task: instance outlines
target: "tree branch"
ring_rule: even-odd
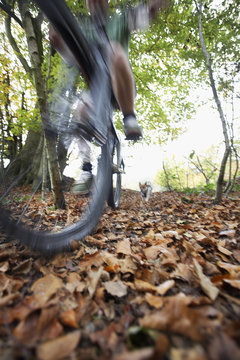
[[[12,18],[22,27],[23,27],[21,20],[18,18],[12,10],[10,6],[7,4],[6,4],[5,0],[0,0],[0,9],[2,9],[8,16]]]
[[[6,34],[11,45],[13,49],[15,54],[21,63],[27,73],[29,73],[32,79],[32,72],[31,68],[28,64],[26,60],[22,54],[12,34],[11,29],[11,17],[6,17],[5,22],[5,26]]]

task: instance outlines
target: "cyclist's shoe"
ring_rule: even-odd
[[[72,187],[72,192],[75,194],[82,195],[86,195],[89,193],[91,186],[93,178],[93,176],[91,172],[89,171],[85,171],[83,170],[82,172],[79,180],[75,181]]]
[[[142,129],[139,125],[135,115],[133,114],[132,114],[124,117],[123,121],[124,125],[123,124],[124,131],[126,138],[126,140],[132,140],[136,141],[140,139],[143,135]]]

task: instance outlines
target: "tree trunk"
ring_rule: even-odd
[[[164,161],[163,163],[163,168],[165,176],[167,187],[169,191],[172,191],[172,188],[169,182],[168,174],[166,169],[165,166]]]
[[[14,159],[10,163],[7,168],[7,175],[14,178],[21,174],[25,174],[21,179],[20,184],[28,185],[33,183],[36,178],[38,174],[39,168],[39,164],[41,161],[42,136],[41,132],[29,131],[25,144],[22,150],[18,156]],[[29,171],[26,170],[29,169]]]
[[[230,150],[229,148],[227,149],[226,147],[223,158],[221,162],[221,165],[218,178],[217,180],[217,184],[215,198],[215,202],[218,203],[222,201],[223,192],[224,178],[225,171],[227,162],[229,155]]]
[[[44,133],[46,140],[47,151],[49,160],[49,170],[53,195],[56,208],[65,207],[65,202],[63,192],[61,189],[61,179],[57,155],[56,136],[51,129],[50,114],[47,99],[47,92],[45,86],[45,82],[41,67],[42,67],[43,52],[42,45],[42,36],[39,24],[32,18],[30,13],[28,10],[28,1],[24,0],[19,0],[19,9],[22,19],[22,23],[27,37],[28,49],[30,56],[32,68],[32,75],[37,93],[39,109],[40,109],[40,114],[44,130]]]
[[[199,5],[199,32],[201,44],[203,52],[205,58],[212,90],[214,98],[219,114],[222,126],[223,133],[225,144],[225,149],[222,161],[221,162],[221,166],[217,182],[215,200],[216,202],[220,202],[222,200],[223,188],[223,183],[226,166],[229,154],[230,154],[230,145],[229,138],[227,130],[227,126],[225,118],[220,101],[218,95],[214,80],[210,57],[207,51],[203,35],[202,28],[202,0],[200,0]]]

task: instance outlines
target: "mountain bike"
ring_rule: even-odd
[[[27,169],[19,176],[10,183],[7,176],[1,185],[0,204],[0,225],[7,234],[34,250],[47,253],[53,253],[70,250],[74,241],[84,241],[85,237],[95,230],[103,211],[106,201],[113,209],[119,206],[121,187],[121,176],[124,171],[124,164],[121,153],[121,143],[113,122],[113,111],[111,83],[108,68],[108,53],[110,44],[104,30],[99,35],[99,42],[95,46],[87,40],[77,21],[63,0],[34,0],[67,44],[70,50],[91,82],[90,89],[91,96],[94,106],[94,114],[90,128],[78,126],[74,120],[74,113],[72,109],[76,105],[73,99],[67,106],[69,115],[66,127],[60,130],[66,135],[65,144],[68,148],[73,142],[78,143],[79,138],[86,140],[92,148],[93,166],[93,180],[87,196],[75,195],[67,189],[66,195],[67,210],[55,210],[49,194],[44,202],[40,199],[39,190],[43,180],[41,179],[33,192],[26,192],[22,196],[18,190],[18,185],[26,174]],[[66,111],[61,110],[61,105],[58,109],[59,125],[63,116],[66,123]],[[64,104],[61,98],[59,103]]]

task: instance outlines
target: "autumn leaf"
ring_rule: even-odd
[[[43,306],[51,297],[53,295],[57,292],[56,291],[62,287],[62,280],[59,278],[51,274],[50,274],[46,276],[42,278],[41,278],[34,283],[31,288],[39,305],[39,306]]]
[[[204,292],[209,296],[211,300],[215,301],[219,293],[219,290],[213,285],[208,277],[203,274],[202,268],[199,264],[194,258],[193,261],[193,262],[198,276],[200,280],[200,284]]]
[[[87,245],[77,241],[72,251],[49,257],[42,256],[17,243],[8,243],[0,233],[0,329],[1,335],[0,352],[3,359],[10,357],[47,359],[85,359],[144,360],[168,358],[172,360],[207,360],[222,357],[232,360],[239,357],[239,322],[237,316],[240,308],[239,291],[240,271],[239,228],[240,196],[233,201],[229,198],[224,200],[219,208],[207,194],[186,196],[187,201],[182,202],[183,194],[175,192],[153,192],[149,202],[141,204],[139,192],[123,189],[120,208],[114,210],[106,206],[95,232],[87,238]],[[51,228],[53,218],[66,219],[71,223],[77,219],[84,199],[65,193],[69,209],[60,211],[48,210],[53,206],[50,191],[45,202],[40,204],[38,199],[27,214],[35,220],[41,210],[45,226]],[[19,213],[22,207],[20,202],[17,206]],[[27,191],[24,186],[21,191]]]
[[[56,339],[49,341],[46,342],[38,346],[37,351],[37,355],[40,360],[58,360],[63,359],[71,354],[73,351],[77,346],[80,340],[81,336],[81,332],[80,331],[76,331],[60,337]]]
[[[127,293],[127,286],[120,281],[108,281],[104,283],[104,286],[106,290],[110,295],[118,297],[124,297]]]

